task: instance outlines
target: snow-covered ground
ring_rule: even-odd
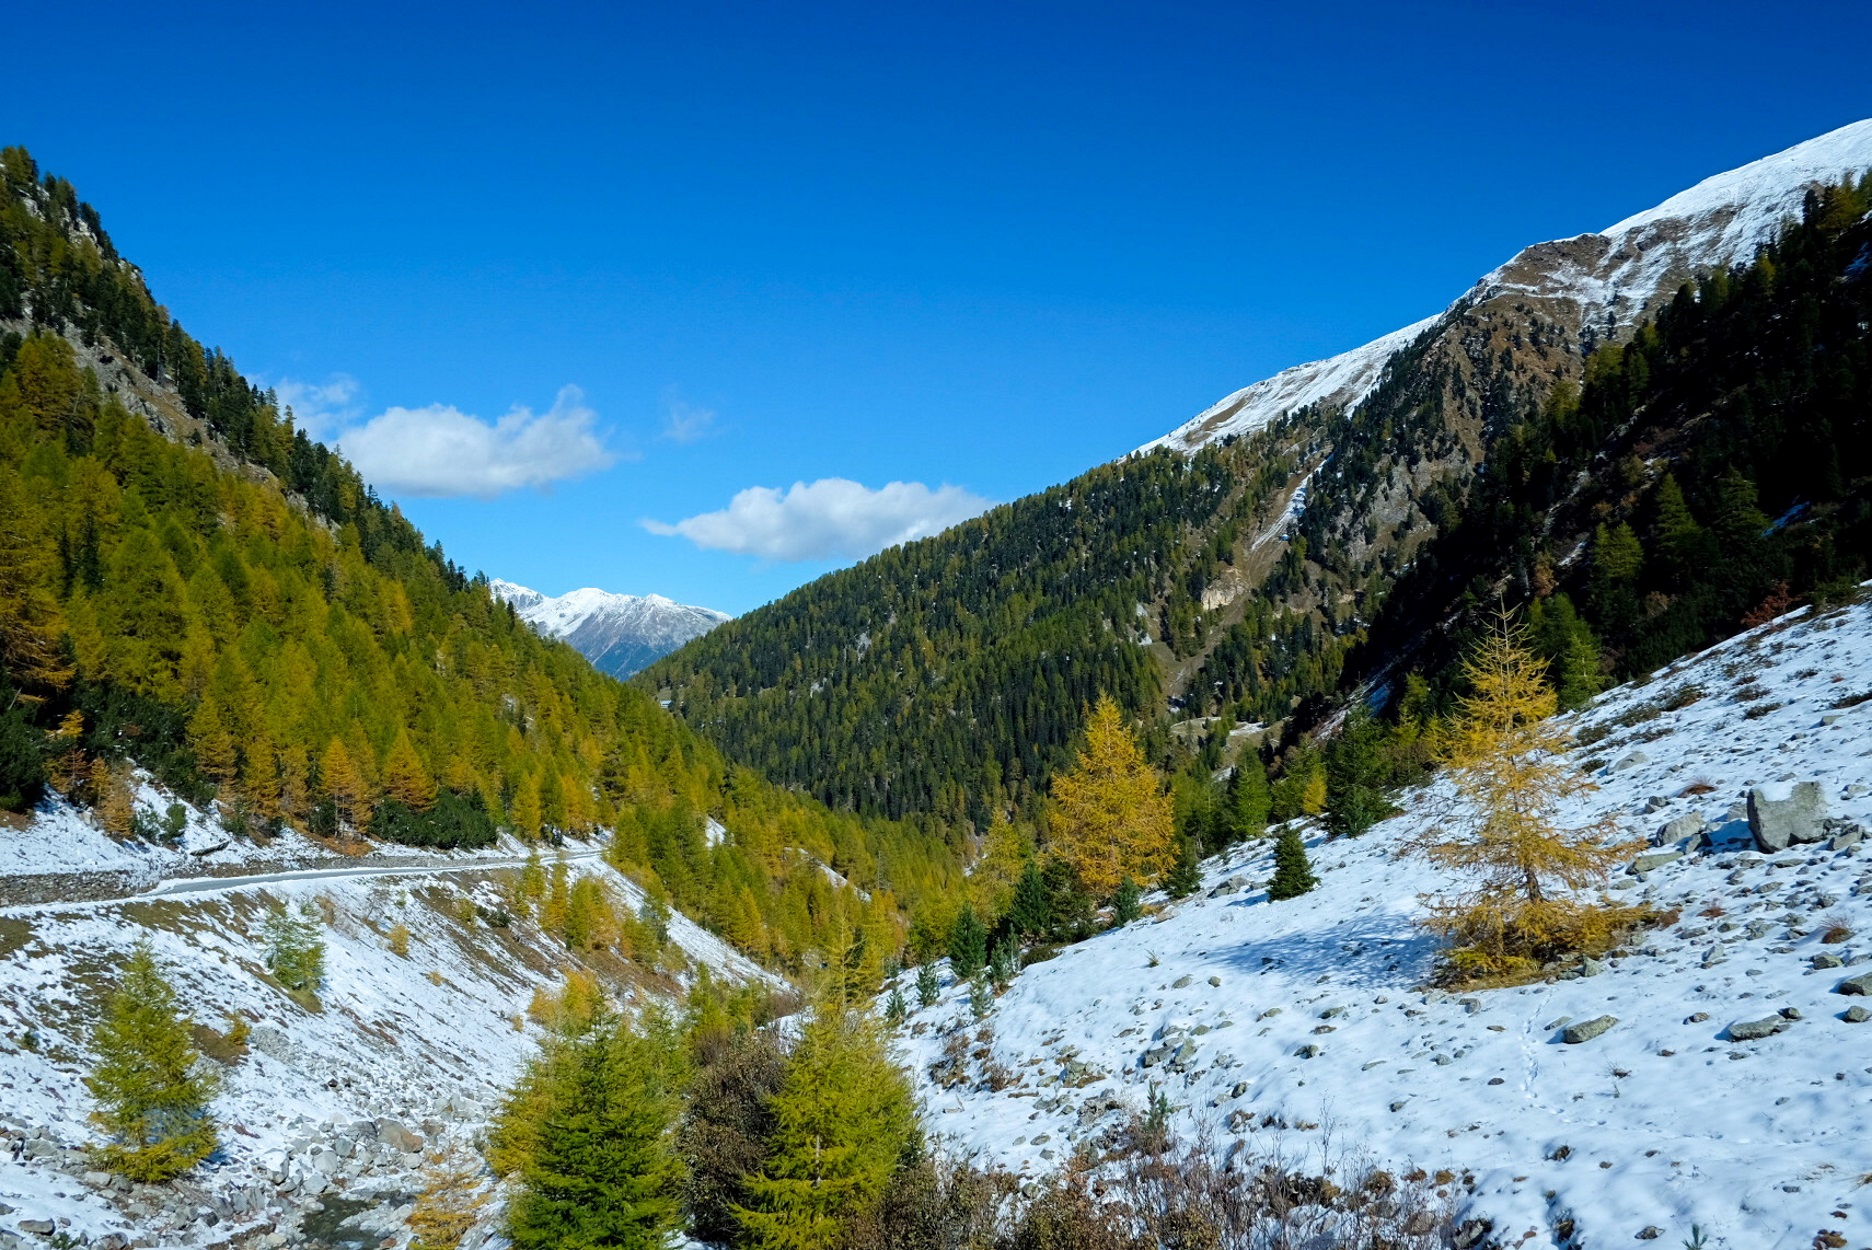
[[[527,919],[496,926],[516,847],[371,866],[306,850],[280,872],[281,843],[251,877],[189,879],[202,867],[184,852],[114,844],[69,808],[51,807],[27,831],[0,831],[10,873],[119,867],[124,856],[156,857],[151,886],[136,898],[54,903],[0,908],[0,1247],[21,1221],[69,1220],[69,1234],[142,1236],[152,1245],[207,1244],[305,1212],[338,1196],[368,1199],[394,1232],[397,1195],[410,1193],[419,1155],[403,1150],[412,1132],[425,1146],[472,1141],[540,1036],[525,1014],[536,989],[555,984],[574,958]],[[251,1028],[247,1056],[226,1068],[214,1110],[222,1127],[223,1153],[193,1179],[215,1211],[215,1225],[179,1226],[162,1199],[125,1193],[109,1203],[70,1148],[98,1138],[87,1123],[91,1103],[82,1085],[90,1027],[126,952],[146,938],[197,1023],[225,1033],[236,1015]],[[328,971],[317,1011],[308,1010],[265,979],[259,924],[274,901],[322,912]],[[703,966],[730,981],[767,976],[724,943],[680,915],[671,918],[671,940],[682,955],[659,970],[597,960],[601,975],[633,996],[668,999]],[[623,905],[638,907],[643,893],[584,846],[567,850],[571,871],[597,874]],[[389,933],[399,923],[409,930],[407,956],[394,952]]]
[[[1203,891],[1125,929],[1104,934],[1023,971],[987,1017],[993,1058],[1016,1082],[994,1093],[973,1059],[968,1082],[944,1089],[931,1076],[955,1020],[975,1035],[962,986],[910,1017],[901,1045],[919,1080],[932,1131],[954,1148],[1031,1175],[1048,1170],[1163,1089],[1184,1137],[1310,1153],[1349,1147],[1385,1165],[1474,1171],[1473,1213],[1489,1216],[1503,1245],[1556,1246],[1569,1219],[1580,1245],[1617,1246],[1648,1235],[1676,1247],[1700,1225],[1714,1248],[1810,1247],[1823,1228],[1865,1245],[1872,1213],[1872,1025],[1844,1021],[1845,1009],[1870,1000],[1835,993],[1841,979],[1872,970],[1872,850],[1808,844],[1772,856],[1755,852],[1739,805],[1748,787],[1820,781],[1830,816],[1872,825],[1872,702],[1850,703],[1872,691],[1872,607],[1860,605],[1823,615],[1794,614],[1604,696],[1574,720],[1590,743],[1573,751],[1602,786],[1574,814],[1614,813],[1629,835],[1657,837],[1668,821],[1708,826],[1714,847],[1613,883],[1616,898],[1682,910],[1678,924],[1646,935],[1588,976],[1463,995],[1424,990],[1435,960],[1420,899],[1451,881],[1401,850],[1439,800],[1434,788],[1407,797],[1408,811],[1357,839],[1309,841],[1320,887],[1297,901],[1269,903],[1270,843],[1251,844],[1206,867]],[[1792,1011],[1800,1017],[1764,1040],[1730,1041],[1726,1026]],[[1590,1042],[1563,1043],[1563,1026],[1609,1015],[1618,1023]],[[1825,944],[1822,932],[1837,923],[1852,936]]]

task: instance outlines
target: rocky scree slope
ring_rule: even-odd
[[[545,635],[568,642],[603,672],[625,679],[685,643],[732,619],[728,614],[698,606],[681,604],[660,595],[635,596],[586,587],[554,597],[499,578],[488,583],[493,596],[513,605],[518,615]]]
[[[94,902],[54,901],[0,907],[0,1250],[35,1246],[56,1235],[96,1247],[401,1245],[426,1158],[442,1151],[478,1168],[473,1150],[501,1096],[535,1048],[540,1028],[525,1016],[537,988],[554,986],[568,967],[588,970],[625,1002],[673,1002],[701,969],[734,983],[768,975],[680,914],[670,917],[670,946],[654,967],[601,952],[574,953],[531,920],[504,911],[524,849],[516,845],[382,862],[342,857],[288,833],[257,859],[244,844],[217,849],[210,822],[194,810],[179,848],[115,841],[70,807],[53,802],[28,831],[0,837],[0,881],[18,893],[77,868],[143,884],[133,896]],[[217,1064],[224,1085],[213,1105],[223,1147],[208,1162],[170,1186],[140,1186],[94,1171],[82,1147],[97,1140],[85,1087],[89,1031],[125,957],[138,939],[147,939],[196,1024],[226,1035],[237,1017],[250,1031],[244,1047]],[[313,1010],[266,975],[260,924],[275,905],[313,907],[326,948],[326,979]],[[563,853],[572,875],[591,874],[624,907],[643,903],[639,887],[604,864],[595,847],[572,842]],[[494,1195],[471,1247],[496,1228],[501,1204]],[[137,800],[159,813],[169,800],[144,784]],[[397,954],[390,936],[395,925],[407,928],[407,954]]]
[[[1277,1152],[1315,1166],[1354,1162],[1449,1171],[1466,1217],[1487,1217],[1499,1245],[1557,1248],[1687,1238],[1700,1226],[1712,1247],[1810,1247],[1823,1229],[1862,1243],[1872,1142],[1872,854],[1863,838],[1872,813],[1872,604],[1789,615],[1601,697],[1575,718],[1575,759],[1601,786],[1570,814],[1582,822],[1606,813],[1653,845],[1610,884],[1613,897],[1676,911],[1676,923],[1534,985],[1461,994],[1427,989],[1436,956],[1420,899],[1453,883],[1401,849],[1435,820],[1448,796],[1434,785],[1405,797],[1405,812],[1360,838],[1330,841],[1306,831],[1319,887],[1297,901],[1269,902],[1270,838],[1205,864],[1201,892],[1023,970],[983,1021],[973,1020],[964,984],[910,1015],[899,1045],[917,1078],[932,1132],[949,1148],[1033,1177],[1060,1166],[1075,1149],[1108,1146],[1157,1091],[1169,1099],[1173,1129],[1224,1158]]]

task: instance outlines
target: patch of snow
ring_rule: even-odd
[[[1872,1028],[1841,1019],[1860,1000],[1833,992],[1840,979],[1872,969],[1872,852],[1810,843],[1770,857],[1753,852],[1737,807],[1748,787],[1819,781],[1832,816],[1872,826],[1872,702],[1849,704],[1872,689],[1872,605],[1790,615],[1601,697],[1573,721],[1606,736],[1572,755],[1595,768],[1600,786],[1568,815],[1581,823],[1610,813],[1628,835],[1658,836],[1667,821],[1692,815],[1716,847],[1613,881],[1613,897],[1680,911],[1677,924],[1642,936],[1595,975],[1459,995],[1426,989],[1437,945],[1421,927],[1423,896],[1451,887],[1452,878],[1400,850],[1432,821],[1444,794],[1435,786],[1405,796],[1406,811],[1358,839],[1308,838],[1320,886],[1300,901],[1270,903],[1271,842],[1258,840],[1206,864],[1203,891],[1024,970],[990,1013],[993,1058],[1019,1079],[998,1094],[982,1083],[940,1089],[929,1075],[951,1026],[975,1031],[962,984],[911,1016],[899,1044],[918,1079],[932,1131],[950,1147],[1028,1175],[1043,1174],[1125,1114],[1083,1107],[1110,1094],[1140,1113],[1158,1088],[1170,1099],[1177,1131],[1224,1154],[1240,1140],[1304,1153],[1347,1142],[1382,1166],[1472,1169],[1478,1181],[1469,1209],[1491,1218],[1505,1243],[1556,1247],[1556,1221],[1571,1216],[1580,1244],[1623,1245],[1654,1224],[1676,1241],[1701,1224],[1714,1246],[1802,1248],[1864,1199],[1860,1179],[1871,1172]],[[1729,1041],[1726,1025],[1796,1010],[1787,1031],[1758,1041]],[[1599,1038],[1574,1046],[1561,1041],[1563,1025],[1606,1015],[1619,1022]],[[1179,1067],[1142,1060],[1166,1035],[1190,1042],[1195,1055]],[[1765,700],[1734,699],[1745,677],[1769,691]],[[1820,940],[1834,922],[1853,931],[1843,944]]]

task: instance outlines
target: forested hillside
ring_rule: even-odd
[[[153,833],[129,800],[133,764],[191,800],[217,796],[231,832],[263,840],[287,823],[316,834],[446,846],[486,844],[504,826],[530,840],[616,828],[616,859],[691,914],[781,965],[796,962],[837,923],[870,932],[873,964],[897,948],[907,906],[948,888],[958,875],[945,828],[927,821],[914,827],[834,814],[732,765],[644,694],[600,674],[567,645],[543,640],[368,489],[346,463],[309,439],[218,352],[203,349],[153,301],[136,270],[117,256],[94,211],[15,147],[0,156],[7,191],[0,215],[0,807],[27,809],[50,787],[93,807],[116,834]],[[837,886],[814,861],[834,867],[859,888]],[[706,835],[708,816],[728,826],[725,839]]]
[[[1586,306],[1561,280],[1591,239],[1528,249],[1510,282],[1481,286],[1391,358],[1372,393],[1353,407],[1307,407],[1185,458],[1162,450],[1120,462],[817,582],[684,648],[640,677],[727,751],[844,808],[984,820],[995,810],[1030,811],[1100,691],[1144,722],[1154,755],[1170,767],[1211,768],[1227,760],[1230,725],[1286,720],[1285,749],[1351,688],[1418,669],[1436,678],[1465,635],[1460,610],[1485,602],[1540,603],[1538,637],[1570,699],[1733,631],[1762,604],[1864,573],[1869,538],[1865,516],[1867,264],[1864,190],[1849,187],[1810,197],[1806,216],[1753,263],[1639,300],[1659,313],[1634,325],[1580,321]],[[1556,267],[1547,291],[1521,271],[1547,258]]]
[[[923,811],[983,823],[991,812],[1029,806],[1071,750],[1082,710],[1107,693],[1129,712],[1153,719],[1170,685],[1165,669],[1199,649],[1202,592],[1281,497],[1296,469],[1296,450],[1275,437],[1208,449],[1190,458],[1164,452],[1094,470],[1067,484],[999,508],[935,537],[888,550],[852,568],[825,577],[744,618],[727,623],[645,671],[639,682],[671,693],[673,707],[737,758],[838,806],[896,816]]]

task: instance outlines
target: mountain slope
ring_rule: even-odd
[[[1743,263],[1787,220],[1797,215],[1810,188],[1836,184],[1872,168],[1872,119],[1855,123],[1705,181],[1599,232],[1532,245],[1489,274],[1443,312],[1335,357],[1293,367],[1234,393],[1139,451],[1165,446],[1184,452],[1261,428],[1278,416],[1310,406],[1355,407],[1375,390],[1387,362],[1440,320],[1502,299],[1531,305],[1522,312],[1547,315],[1559,326],[1570,327],[1575,342],[1609,338],[1655,312],[1660,302],[1696,274]]]
[[[1797,501],[1778,455],[1855,466],[1856,393],[1867,376],[1852,259],[1856,238],[1845,199],[1814,199],[1812,179],[1872,168],[1872,123],[1867,121],[1710,181],[1607,232],[1528,247],[1436,317],[1343,357],[1290,371],[1230,397],[1151,448],[947,532],[826,577],[653,664],[640,679],[729,752],[836,804],[877,811],[1030,811],[1094,695],[1106,690],[1146,726],[1164,763],[1188,766],[1161,728],[1175,717],[1214,769],[1245,739],[1228,731],[1254,721],[1308,728],[1345,685],[1442,662],[1461,605],[1505,591],[1517,600],[1562,578],[1583,599],[1581,544],[1607,516],[1652,541],[1657,493],[1674,457],[1689,458],[1691,509],[1706,527],[1720,506],[1715,481],[1733,466],[1774,516]],[[1841,467],[1819,530],[1782,534],[1751,560],[1694,566],[1732,584],[1681,608],[1695,623],[1653,631],[1657,646],[1691,647],[1732,628],[1781,579],[1811,587],[1849,574],[1866,556],[1857,468]],[[1818,315],[1839,366],[1815,388],[1801,384],[1798,339],[1778,339],[1774,379],[1755,388],[1743,434],[1697,418],[1712,395],[1665,394],[1666,379],[1722,376],[1746,390],[1757,358],[1736,348],[1749,320],[1793,326]],[[1820,216],[1799,229],[1793,284],[1743,273],[1687,289],[1682,282],[1752,255],[1809,203]],[[1664,611],[1686,591],[1655,561],[1636,593],[1644,621],[1679,621]],[[1697,336],[1697,312],[1752,291],[1724,313],[1733,327],[1720,343]],[[1530,502],[1494,488],[1493,462],[1504,452]],[[1633,426],[1635,414],[1666,399],[1669,422]],[[1635,624],[1618,643],[1628,651],[1651,625]]]
[[[304,439],[273,401],[168,319],[71,188],[14,148],[1,153],[0,264],[8,274],[0,323],[0,839],[51,837],[30,813],[48,792],[77,801],[116,836],[147,844],[161,837],[162,805],[138,804],[133,780],[140,765],[177,798],[217,808],[230,836],[266,845],[288,829],[342,843],[364,838],[438,846],[487,845],[504,829],[534,841],[615,831],[615,858],[693,917],[782,967],[802,959],[828,924],[870,929],[879,964],[909,920],[901,910],[955,875],[943,829],[895,827],[834,814],[732,765],[643,693],[599,673],[568,646],[541,638],[365,488],[349,464]],[[855,888],[836,887],[798,852],[835,867]]]
[[[1079,1147],[1104,1144],[1161,1092],[1172,1130],[1226,1158],[1304,1157],[1313,1167],[1357,1159],[1392,1172],[1449,1169],[1465,1214],[1490,1218],[1498,1244],[1552,1247],[1684,1243],[1700,1225],[1712,1246],[1812,1247],[1820,1230],[1856,1227],[1872,1145],[1851,1111],[1872,1097],[1862,999],[1836,988],[1872,968],[1872,860],[1862,839],[1872,815],[1862,760],[1872,735],[1872,610],[1866,604],[1789,616],[1604,696],[1573,720],[1580,743],[1571,756],[1603,786],[1564,815],[1571,824],[1610,815],[1628,836],[1656,835],[1654,857],[1612,884],[1620,901],[1649,901],[1682,917],[1600,962],[1529,986],[1455,994],[1423,989],[1437,954],[1420,895],[1450,889],[1451,878],[1401,850],[1445,811],[1440,787],[1407,796],[1407,811],[1359,838],[1307,837],[1319,887],[1296,901],[1269,902],[1270,840],[1255,840],[1206,865],[1202,892],[1024,969],[981,1021],[969,1010],[967,984],[947,984],[938,1004],[912,1012],[901,1045],[949,1149],[1035,1177],[1060,1167]],[[1743,802],[1747,789],[1816,781],[1836,831],[1770,856],[1755,851]],[[1561,1028],[1606,1015],[1617,1020],[1602,1036],[1568,1045]],[[1738,1041],[1729,1026],[1768,1019],[1780,1033]]]
[[[636,596],[583,587],[556,598],[497,578],[488,584],[494,596],[513,605],[519,616],[547,636],[564,640],[602,671],[623,679],[732,617],[727,614],[698,606],[679,604],[660,595]]]

